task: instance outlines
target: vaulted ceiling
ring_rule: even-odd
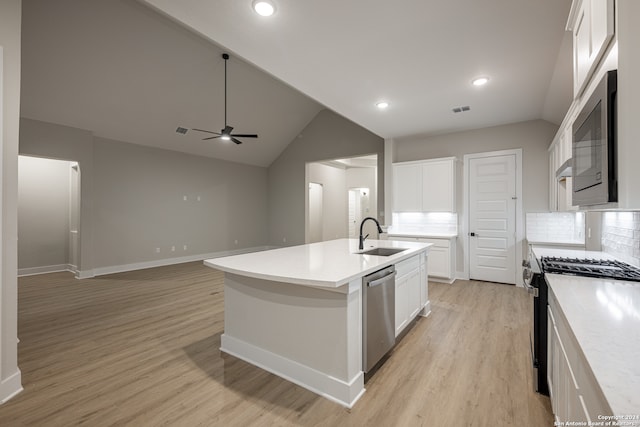
[[[206,134],[190,131],[185,136],[175,133],[177,127],[209,129],[217,132],[224,127],[224,61],[221,57],[224,49],[203,39],[139,3],[128,0],[93,1],[75,0],[23,0],[21,116],[93,131],[96,136],[260,166],[268,166],[323,107],[318,103],[277,79],[234,56],[228,62],[228,122],[239,133],[259,133],[259,139],[248,139],[241,145],[216,140],[202,141]]]
[[[438,1],[326,0],[320,1],[276,0],[276,13],[268,19],[253,13],[250,0],[143,0],[139,1],[23,0],[22,116],[91,130],[98,136],[263,166],[269,165],[322,108],[329,108],[384,138],[437,134],[535,119],[559,123],[571,102],[571,38],[563,31],[571,0],[458,0]],[[192,131],[183,136],[174,133],[177,126],[218,130],[224,126],[223,52],[230,52],[228,121],[239,133],[258,133],[261,138],[236,145],[217,140],[201,142],[202,135]],[[483,75],[490,76],[489,84],[479,88],[471,85],[472,78]],[[381,99],[390,102],[390,108],[380,112],[374,104]],[[453,114],[452,107],[470,105],[469,112]]]

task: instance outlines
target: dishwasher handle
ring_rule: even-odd
[[[374,287],[382,284],[390,280],[396,276],[398,272],[393,272],[383,277],[367,283],[368,288],[369,287]]]

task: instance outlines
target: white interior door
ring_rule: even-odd
[[[370,202],[369,195],[370,193],[369,188],[353,188],[348,190],[348,200],[349,204],[348,209],[348,227],[349,237],[356,238],[359,236],[359,227],[362,220],[370,214]],[[370,235],[372,230],[377,231],[376,229],[369,230],[370,223],[366,223],[364,232],[365,231]]]
[[[470,278],[474,280],[478,280],[516,284],[516,258],[515,254],[516,228],[516,160],[514,154],[469,159],[469,184]]]
[[[310,243],[323,241],[323,189],[322,184],[314,183],[309,183],[309,192],[308,199],[309,207],[308,211],[309,215],[309,241]]]

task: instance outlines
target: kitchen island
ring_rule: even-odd
[[[404,249],[400,252],[389,256],[359,254],[358,239],[339,239],[329,241],[206,260],[204,265],[224,271],[225,328],[221,340],[221,350],[282,377],[347,407],[352,407],[364,392],[362,314],[363,301],[362,277],[392,265],[397,266],[395,318],[396,336],[418,314],[425,316],[431,311],[428,299],[426,257],[430,244],[410,242],[367,240],[365,250],[377,247]]]

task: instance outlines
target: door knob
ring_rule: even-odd
[[[470,235],[471,237],[475,237],[476,236],[475,232],[471,232]]]

